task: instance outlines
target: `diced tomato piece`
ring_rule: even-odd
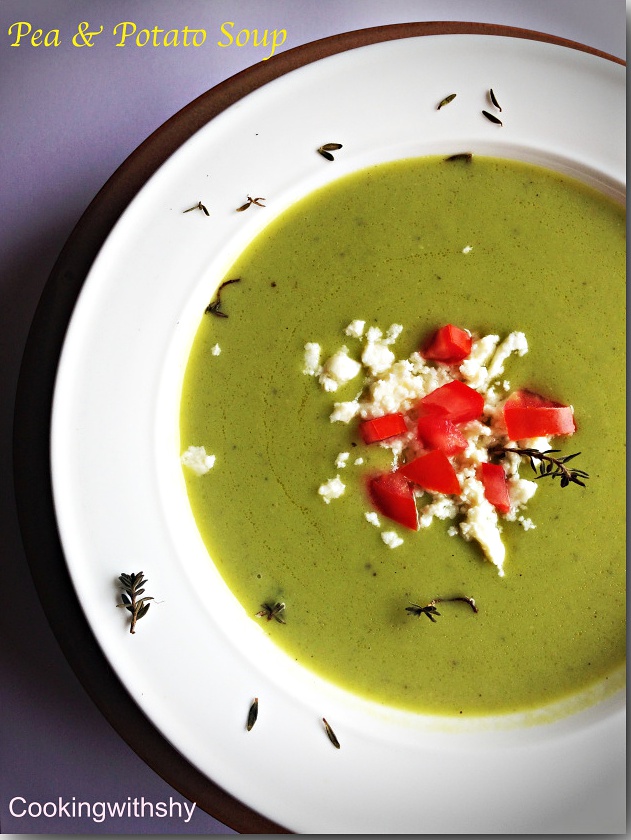
[[[380,513],[402,525],[413,530],[418,530],[418,514],[413,490],[409,481],[403,476],[395,472],[383,473],[373,477],[369,481],[369,492],[373,503]]]
[[[407,427],[403,413],[393,413],[368,420],[363,421],[359,427],[360,433],[364,442],[368,444],[384,440],[389,438],[407,432]]]
[[[420,417],[417,423],[417,435],[419,440],[426,449],[438,449],[449,456],[465,450],[467,445],[467,441],[460,430],[452,421],[445,417],[437,415],[429,415]]]
[[[427,490],[447,494],[459,494],[461,490],[460,484],[454,468],[442,450],[436,449],[420,456],[398,469],[397,473]]]
[[[428,395],[420,400],[418,406],[424,414],[436,414],[445,417],[455,423],[461,423],[473,420],[481,416],[484,406],[484,398],[480,393],[459,380],[455,380],[436,389]]]
[[[572,435],[576,429],[572,407],[548,399],[528,390],[520,390],[513,393],[506,401],[503,412],[508,436],[510,440],[519,440],[529,438],[562,435]]]
[[[486,498],[499,512],[504,513],[509,512],[511,505],[505,471],[501,465],[489,463],[482,463],[481,468],[481,477],[484,488],[484,493]]]
[[[421,355],[426,359],[439,361],[448,364],[454,364],[462,361],[471,353],[472,338],[468,331],[449,324],[442,327],[434,333],[429,342],[421,351]]]

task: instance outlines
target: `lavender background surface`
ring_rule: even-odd
[[[11,445],[14,397],[21,357],[37,301],[64,242],[95,194],[126,157],[154,130],[198,95],[268,55],[269,48],[217,46],[223,21],[235,21],[235,29],[287,29],[284,50],[337,33],[384,24],[426,20],[459,20],[496,23],[536,30],[575,40],[625,59],[627,13],[623,0],[304,0],[1,0],[0,5],[0,243],[0,479],[2,554],[0,561],[0,829],[3,834],[228,834],[234,831],[197,808],[188,823],[178,816],[108,818],[99,823],[89,818],[11,816],[8,805],[15,796],[33,802],[107,801],[183,802],[183,798],[136,756],[93,705],[60,651],[38,600],[21,543],[12,488]],[[140,28],[205,28],[210,36],[203,48],[117,47],[111,29],[124,19],[134,21]],[[27,38],[16,48],[7,30],[16,21],[29,21],[36,30],[60,29],[63,43],[58,47],[32,47]],[[83,20],[106,32],[89,48],[75,48],[70,40]]]

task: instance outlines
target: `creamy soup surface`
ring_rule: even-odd
[[[201,445],[216,461],[204,476],[183,467],[192,511],[210,556],[250,619],[292,658],[342,687],[370,699],[407,710],[450,715],[487,715],[532,709],[601,684],[616,689],[625,654],[625,218],[623,207],[580,183],[529,164],[474,156],[470,162],[427,157],[379,165],[343,178],[303,199],[271,222],[235,262],[225,279],[240,279],[221,290],[223,317],[203,313],[186,370],[181,403],[181,451]],[[356,318],[385,330],[394,323],[404,327],[392,350],[405,359],[439,326],[452,322],[479,335],[524,332],[530,352],[508,360],[504,375],[513,389],[528,388],[575,407],[576,434],[552,441],[562,454],[581,452],[574,463],[589,473],[585,488],[544,477],[525,512],[536,527],[527,530],[518,522],[502,523],[506,558],[503,578],[475,544],[450,534],[451,519],[413,532],[381,517],[381,529],[393,530],[404,542],[390,549],[364,514],[373,508],[366,492],[366,471],[391,464],[390,451],[362,443],[357,422],[330,422],[334,401],[353,400],[362,384],[355,379],[331,395],[303,372],[305,343],[316,341],[329,356],[345,344],[355,357],[360,346],[343,331]],[[408,612],[405,607],[455,595],[476,599],[477,614],[465,602],[439,603],[436,621]],[[326,505],[317,488],[338,474],[346,491]],[[283,623],[257,616],[262,604],[284,602]],[[335,466],[341,452],[351,452],[345,467]],[[535,477],[526,460],[521,475]]]

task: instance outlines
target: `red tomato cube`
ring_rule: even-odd
[[[414,493],[409,481],[403,476],[395,472],[390,473],[383,473],[373,477],[369,481],[369,493],[374,505],[380,513],[402,525],[413,530],[418,530],[418,515]]]
[[[359,426],[360,433],[364,442],[368,444],[381,441],[406,432],[407,427],[403,413],[393,413],[364,421]]]
[[[434,333],[429,342],[421,351],[421,355],[426,359],[439,361],[448,364],[454,364],[462,361],[471,353],[472,338],[469,332],[453,325],[449,324],[442,327]]]
[[[422,445],[427,449],[439,449],[448,456],[453,455],[466,449],[467,442],[461,431],[452,421],[445,417],[437,415],[429,415],[420,417],[417,423],[417,436]]]
[[[461,490],[460,484],[454,468],[444,453],[437,449],[420,456],[398,469],[397,473],[418,485],[424,489],[445,494],[459,494]]]
[[[502,466],[498,464],[486,463],[481,464],[481,477],[484,488],[485,497],[500,513],[506,513],[510,511],[511,506],[506,475]]]
[[[510,440],[520,440],[528,438],[573,434],[576,429],[572,407],[548,399],[528,390],[517,390],[507,399],[503,411],[507,434]]]
[[[484,398],[480,393],[459,380],[455,380],[436,389],[428,395],[420,400],[418,406],[424,414],[436,414],[445,417],[455,423],[463,423],[479,418],[482,414],[484,406]]]

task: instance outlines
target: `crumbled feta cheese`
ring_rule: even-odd
[[[360,415],[365,418],[375,417],[398,411],[408,412],[416,402],[439,386],[447,383],[451,378],[446,368],[440,369],[426,365],[417,353],[408,359],[395,362],[385,375],[375,379],[369,386],[366,396],[360,402]]]
[[[383,541],[388,547],[392,549],[397,547],[403,544],[403,538],[399,537],[397,533],[393,531],[384,531],[380,534]]]
[[[211,355],[216,356],[220,355],[221,351],[219,344],[215,344],[211,349]]]
[[[325,391],[333,391],[337,390],[339,386],[347,383],[357,376],[361,370],[361,366],[359,362],[351,358],[348,354],[348,349],[344,346],[326,361],[323,366],[319,379],[320,383]]]
[[[418,351],[406,359],[397,360],[390,347],[404,328],[395,323],[384,333],[377,325],[365,329],[364,321],[352,321],[346,329],[345,334],[365,340],[360,363],[350,358],[345,346],[319,369],[319,379],[325,390],[336,390],[339,384],[357,375],[363,365],[366,377],[361,391],[353,400],[335,403],[329,420],[349,423],[353,418],[370,419],[397,412],[412,413],[408,432],[378,443],[390,451],[394,470],[404,455],[407,460],[422,451],[416,435],[413,409],[419,400],[446,384],[459,379],[480,392],[485,397],[482,418],[461,425],[460,429],[467,442],[465,450],[450,457],[461,487],[460,496],[446,496],[416,488],[415,495],[426,502],[418,506],[419,528],[428,528],[434,520],[459,520],[446,530],[450,536],[460,535],[464,540],[477,542],[486,558],[495,565],[500,576],[504,575],[505,550],[499,512],[486,498],[479,472],[480,465],[489,460],[489,448],[495,444],[509,445],[503,420],[503,406],[511,384],[506,380],[498,381],[510,354],[523,355],[529,350],[525,335],[517,331],[509,334],[501,343],[498,334],[474,338],[470,355],[458,367],[438,364],[424,359]],[[534,528],[534,522],[519,514],[538,488],[538,483],[520,478],[521,455],[508,451],[502,461],[511,502],[510,511],[501,514],[501,520],[517,522],[526,530]],[[318,491],[327,504],[346,490],[338,475],[321,486]],[[404,542],[395,531],[383,531],[381,535],[385,544],[393,548]],[[523,444],[543,451],[551,447],[548,438],[540,438]],[[349,462],[350,452],[338,454],[336,468],[342,470]],[[320,345],[313,345],[311,370],[316,370],[320,357]],[[380,528],[380,519],[375,511],[364,513],[367,521]],[[353,462],[358,465],[364,462],[360,456]]]
[[[334,408],[330,416],[330,422],[341,422],[348,423],[358,414],[360,407],[358,400],[351,401],[341,402],[334,404]]]
[[[346,487],[338,475],[336,477],[327,481],[319,487],[318,492],[322,497],[325,503],[329,504],[331,500],[339,498],[345,491]]]
[[[395,355],[389,348],[384,341],[369,341],[364,348],[361,359],[362,363],[369,371],[373,375],[377,375],[389,370],[395,359]]]
[[[350,454],[349,452],[342,452],[338,454],[335,464],[337,469],[341,469],[346,467]]]
[[[403,326],[399,324],[392,324],[386,332],[385,338],[383,339],[383,343],[388,345],[393,344],[402,332],[403,330]]]
[[[347,326],[345,330],[345,334],[351,337],[360,338],[363,334],[365,327],[365,321],[361,320],[354,320]]]
[[[303,373],[307,375],[319,375],[321,371],[320,359],[321,351],[320,345],[314,342],[309,342],[305,344],[304,353],[304,364]]]
[[[504,372],[504,364],[511,354],[515,353],[519,356],[525,355],[528,351],[528,345],[526,337],[523,332],[512,332],[507,337],[498,347],[488,367],[488,380],[491,381],[499,377]]]
[[[361,465],[364,463],[364,459],[361,457],[359,457],[354,460],[354,465],[359,466],[357,465]]]
[[[468,541],[474,540],[480,545],[487,559],[497,567],[500,576],[504,575],[505,546],[502,541],[497,512],[493,506],[486,500],[482,483],[475,478],[471,478],[463,487],[463,497],[467,503],[465,516],[459,527],[463,538]]]
[[[486,366],[488,362],[495,350],[499,341],[499,335],[488,335],[473,341],[471,351],[469,355],[462,363],[459,368],[459,373],[467,384],[474,388],[478,389],[484,386],[488,380],[488,372]]]
[[[464,254],[468,254],[469,253],[473,250],[472,247],[473,246],[467,245],[462,249],[462,253]]]
[[[537,491],[539,484],[535,481],[521,478],[517,475],[508,477],[509,493],[512,503],[517,507],[523,507],[529,502]]]
[[[214,466],[216,458],[214,455],[208,455],[204,446],[191,446],[181,455],[181,463],[189,468],[195,473],[200,476],[208,472]]]
[[[366,340],[370,343],[379,342],[382,338],[383,332],[379,327],[373,326],[368,329],[366,336]]]
[[[429,527],[432,523],[434,518],[442,520],[451,519],[455,518],[459,512],[459,507],[457,503],[449,497],[439,494],[435,494],[434,501],[426,505],[419,510],[419,527],[424,528]]]

